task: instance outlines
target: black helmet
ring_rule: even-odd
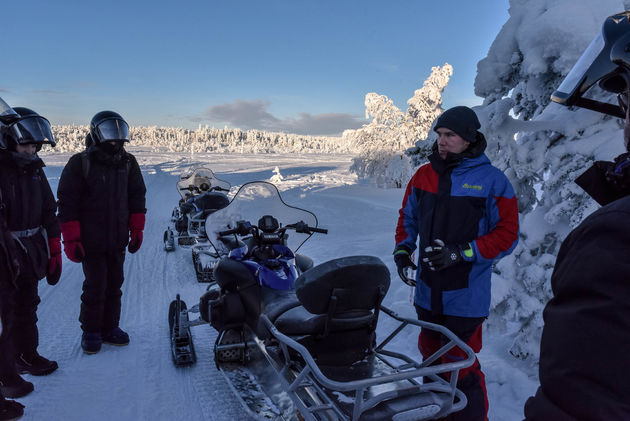
[[[109,141],[120,141],[129,142],[129,127],[126,121],[118,113],[111,111],[102,111],[94,115],[90,123],[90,131],[89,135],[90,139],[86,138],[86,147],[91,146],[91,144],[98,144]]]
[[[11,123],[2,128],[2,136],[0,136],[0,149],[9,149],[14,150],[17,144],[25,145],[28,144],[35,144],[38,152],[44,144],[49,144],[54,147],[56,143],[48,120],[32,110],[24,107],[14,107],[13,110],[17,115]]]
[[[597,35],[573,67],[560,86],[551,96],[552,101],[568,106],[575,105],[618,117],[625,118],[626,114],[621,106],[602,102],[583,97],[587,90],[597,82],[602,89],[614,93],[628,93],[630,86],[630,11],[626,11],[607,18],[602,27],[601,33]]]

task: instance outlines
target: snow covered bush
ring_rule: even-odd
[[[342,139],[358,152],[359,156],[353,159],[351,170],[361,178],[372,178],[379,186],[390,187],[404,187],[414,172],[409,158],[403,152],[413,146],[415,141],[426,137],[433,122],[442,113],[442,93],[449,81],[453,71],[452,67],[447,63],[441,67],[433,67],[431,75],[426,79],[422,87],[414,92],[414,96],[407,101],[409,107],[405,113],[395,106],[392,101],[385,96],[374,93],[368,93],[365,98],[366,118],[372,118],[371,122],[360,129],[344,131]]]

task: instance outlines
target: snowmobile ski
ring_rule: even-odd
[[[193,364],[197,361],[192,340],[188,313],[186,303],[180,299],[179,293],[169,306],[169,323],[171,342],[172,358],[176,366]]]
[[[174,239],[174,235],[173,231],[169,228],[167,228],[167,229],[164,233],[164,250],[168,252],[173,251],[175,250]]]

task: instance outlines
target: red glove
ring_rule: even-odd
[[[80,233],[80,225],[79,221],[69,221],[61,224],[61,229],[64,242],[64,251],[67,257],[73,262],[80,263],[85,256],[85,252],[81,242]]]
[[[138,251],[142,244],[143,238],[143,232],[145,225],[145,213],[134,213],[130,215],[129,221],[130,239],[128,246],[128,250],[130,253],[134,253]]]
[[[57,238],[48,238],[48,244],[50,253],[50,257],[48,261],[48,265],[46,275],[47,282],[51,285],[56,285],[60,278],[62,270],[61,243],[60,238],[56,237]]]

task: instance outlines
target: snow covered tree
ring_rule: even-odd
[[[475,86],[475,93],[484,98],[484,104],[476,109],[489,144],[487,152],[494,164],[506,172],[517,192],[521,214],[520,225],[520,242],[513,254],[501,260],[496,266],[493,281],[493,298],[489,328],[515,334],[510,352],[515,356],[537,362],[542,326],[542,309],[551,296],[550,278],[560,244],[567,233],[599,206],[574,183],[575,178],[587,169],[596,160],[610,160],[622,151],[622,134],[619,120],[588,110],[566,108],[550,102],[550,96],[600,29],[605,18],[624,9],[626,5],[620,0],[604,0],[597,2],[585,0],[511,0],[508,19],[490,48],[487,57],[479,62]],[[597,91],[593,95],[605,99],[606,93]]]
[[[413,146],[417,139],[426,137],[433,121],[442,111],[442,93],[449,81],[453,71],[452,67],[447,63],[441,67],[433,67],[431,75],[425,80],[422,88],[415,91],[414,96],[407,101],[409,106],[405,114],[400,110],[386,96],[368,92],[365,99],[366,118],[372,118],[371,122],[360,129],[344,131],[342,138],[360,153],[353,161],[351,170],[360,177],[374,179],[378,185],[402,187],[407,183],[412,174],[412,166],[404,151]]]

